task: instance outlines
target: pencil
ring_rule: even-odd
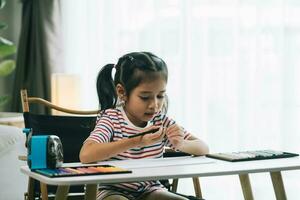
[[[127,138],[131,138],[145,135],[151,133],[157,132],[159,129],[158,127],[157,129],[153,129],[143,132],[133,135],[131,135]]]

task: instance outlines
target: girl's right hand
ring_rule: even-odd
[[[148,134],[140,136],[139,136],[135,138],[138,146],[141,147],[150,145],[158,142],[162,140],[164,137],[166,133],[165,134],[165,129],[162,127],[154,126],[152,126],[142,131],[154,130],[152,129],[158,129],[159,127],[159,130],[153,133]]]

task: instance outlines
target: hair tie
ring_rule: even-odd
[[[129,55],[128,58],[129,58],[132,63],[134,59],[134,57]]]

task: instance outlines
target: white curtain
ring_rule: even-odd
[[[170,71],[168,90],[170,101],[169,114],[188,130],[205,140],[209,145],[212,152],[266,149],[271,149],[300,152],[300,66],[300,1],[296,0],[145,0],[90,0],[86,1],[76,0],[64,0],[62,11],[64,23],[64,36],[65,62],[59,72],[79,74],[81,78],[82,108],[93,109],[98,107],[95,84],[97,73],[104,64],[115,63],[120,56],[131,51],[151,51],[165,60]],[[217,187],[218,178],[204,178],[203,193],[209,199],[222,199],[222,192],[204,193]],[[299,199],[296,194],[299,183],[294,178],[295,173],[289,176],[287,192],[289,199]],[[231,195],[228,199],[241,199],[242,195],[236,177],[226,177],[224,179],[234,179],[231,189],[226,189]],[[258,181],[258,187],[253,189],[259,199],[275,199],[270,185],[270,194],[262,189],[265,181]],[[253,179],[264,180],[264,176]]]

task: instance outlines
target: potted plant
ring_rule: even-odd
[[[10,41],[0,35],[0,77],[4,77],[7,76],[13,72],[15,68],[15,62],[14,60],[9,58],[11,55],[15,54],[16,50],[16,47],[13,42]],[[9,95],[0,95],[0,107],[4,105],[9,101],[10,97]],[[2,31],[6,29],[7,28],[7,24],[5,22],[1,22],[0,20],[0,31]],[[6,0],[0,0],[0,10],[3,9],[6,3]]]

